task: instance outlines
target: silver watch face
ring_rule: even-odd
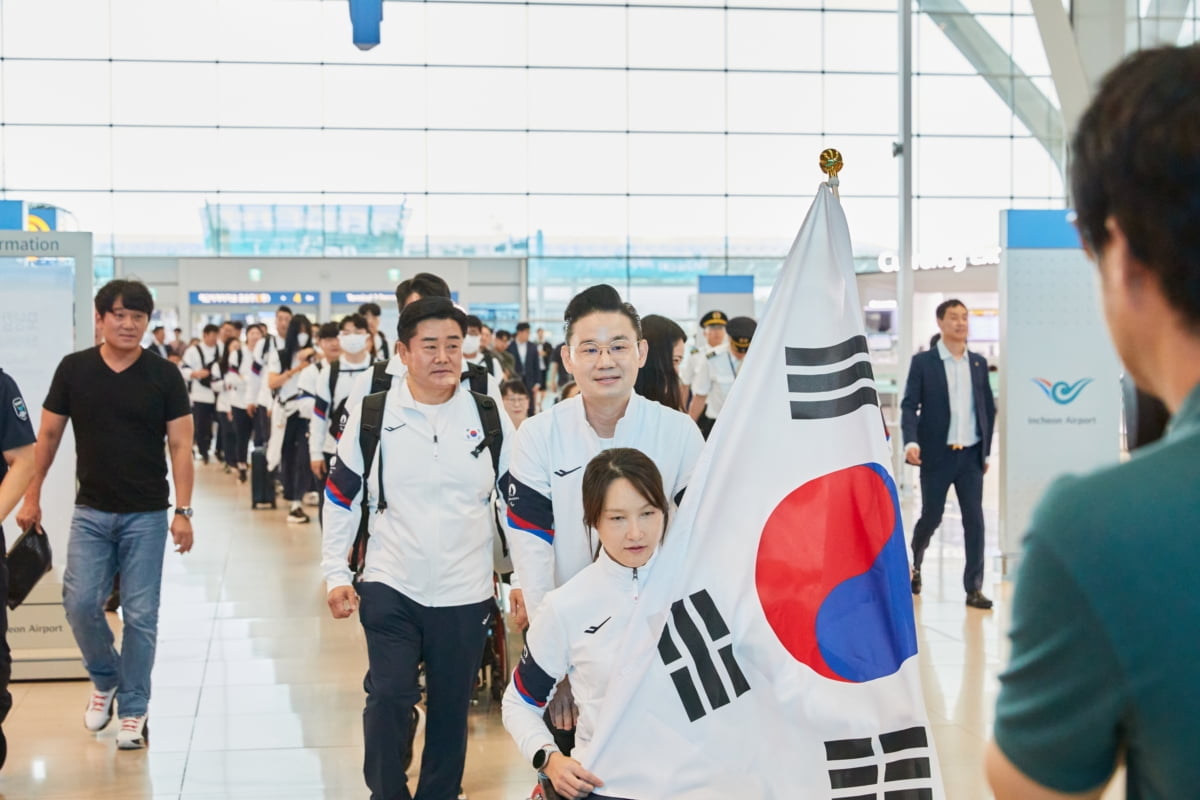
[[[190,507],[182,508],[177,508],[175,513],[190,519],[193,517],[193,509]]]

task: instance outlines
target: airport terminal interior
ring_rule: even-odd
[[[880,406],[888,430],[907,537],[922,508],[916,468],[905,464],[899,410],[909,360],[939,331],[934,309],[952,297],[969,308],[969,350],[986,358],[1001,414],[983,489],[986,610],[963,606],[964,526],[953,494],[924,561],[922,592],[913,599],[924,699],[947,800],[991,799],[983,765],[1004,665],[1019,524],[1053,474],[1126,458],[1118,364],[1105,336],[1089,281],[1052,288],[1084,297],[1064,317],[1110,375],[1083,397],[1103,396],[1088,463],[1022,453],[1040,432],[1015,429],[1031,407],[1081,375],[1026,372],[1037,343],[1013,334],[1035,316],[1002,303],[1028,289],[1017,278],[1040,263],[1085,264],[1078,242],[1040,233],[1067,227],[1069,135],[1099,78],[1132,50],[1200,41],[1200,0],[520,0],[2,0],[0,26],[0,366],[21,384],[35,420],[59,358],[93,342],[91,294],[112,278],[143,280],[156,302],[149,326],[184,344],[224,321],[273,324],[281,304],[317,322],[338,321],[373,302],[390,342],[399,319],[395,285],[423,271],[444,277],[457,304],[495,332],[525,322],[560,346],[566,305],[583,288],[607,282],[640,311],[673,319],[699,349],[707,312],[760,318],[821,182],[824,150],[840,151],[839,198],[850,230],[855,287]],[[90,689],[59,606],[65,546],[31,604],[9,613],[9,639],[16,661],[0,795],[9,800],[118,800],[367,797],[362,764],[366,639],[357,619],[332,620],[326,602],[319,521],[289,525],[287,506],[252,508],[249,483],[196,453],[195,550],[165,558],[147,749],[118,751],[116,726],[91,734],[79,720]],[[463,794],[473,800],[527,800],[537,775],[503,727],[498,696],[510,675],[483,673],[471,705]],[[520,655],[521,635],[508,630],[508,670]],[[9,546],[18,533],[14,515],[3,522]],[[1103,800],[1125,797],[1118,779]],[[549,410],[558,385],[537,400]],[[119,637],[122,615],[107,614]]]

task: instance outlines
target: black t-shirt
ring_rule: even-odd
[[[187,390],[177,365],[144,351],[135,363],[121,372],[114,372],[104,361],[97,346],[66,356],[57,368],[44,405],[45,410],[71,418],[76,444],[78,491],[76,503],[113,514],[163,510],[170,505],[164,442],[167,422],[191,414]]]
[[[8,464],[1,454],[35,443],[35,436],[27,407],[18,387],[12,378],[0,370],[0,482],[4,479],[8,471]]]

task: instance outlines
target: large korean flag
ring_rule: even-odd
[[[631,798],[775,798],[791,800],[939,800],[944,797],[921,689],[905,539],[854,277],[849,231],[840,203],[823,183],[787,259],[743,367],[698,466],[622,646],[587,764],[606,783],[600,794]]]

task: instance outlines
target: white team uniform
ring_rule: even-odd
[[[190,400],[194,403],[216,403],[221,384],[220,378],[219,353],[217,346],[208,347],[201,342],[186,349],[181,360],[181,368],[185,381],[188,381]],[[210,368],[211,386],[207,387],[201,384],[198,379],[192,379],[192,372],[206,367]]]
[[[640,593],[659,555],[656,551],[642,568],[628,568],[612,560],[602,548],[598,558],[563,586],[548,593],[527,635],[526,648],[503,697],[503,723],[528,762],[541,747],[554,742],[543,720],[543,710],[560,678],[569,677],[574,701],[579,710],[572,757],[586,764],[587,752],[612,678],[618,671],[616,661],[620,646],[637,606]]]
[[[433,607],[458,606],[483,601],[492,596],[492,539],[496,533],[491,501],[496,482],[489,450],[471,454],[482,435],[479,411],[469,392],[458,390],[449,402],[434,407],[416,403],[405,381],[388,393],[383,414],[380,443],[366,488],[362,476],[364,467],[359,439],[362,405],[353,408],[337,451],[337,459],[326,485],[322,566],[328,590],[352,584],[346,558],[354,540],[364,501],[372,508],[372,534],[368,544],[362,581],[380,581],[421,605]],[[501,474],[505,470],[515,431],[504,413],[499,414],[504,438],[499,459]],[[382,474],[388,505],[382,514],[375,513]]]
[[[508,504],[508,540],[515,570],[531,620],[546,594],[565,583],[592,562],[595,542],[590,543],[583,524],[582,477],[588,461],[604,450],[616,447],[637,448],[651,458],[659,469],[667,495],[677,502],[687,484],[704,443],[698,427],[687,415],[633,393],[612,440],[601,440],[587,421],[582,396],[576,396],[526,420],[517,433],[509,472],[501,482]]]
[[[356,377],[350,394],[347,399],[346,408],[351,410],[361,404],[363,398],[370,390],[373,368]],[[405,382],[404,378],[407,374],[407,367],[397,355],[388,360],[386,372],[393,377],[390,388],[394,389]],[[489,376],[487,394],[503,407],[503,399],[500,392],[499,383],[494,377]],[[465,377],[462,383],[464,388],[470,389],[468,381]]]
[[[335,453],[340,434],[336,424],[341,413],[349,414],[350,408],[345,402],[350,396],[357,377],[371,369],[372,363],[368,355],[358,364],[350,362],[343,355],[339,360],[338,378],[331,397],[330,387],[332,370],[327,366],[316,376],[313,387],[303,387],[313,395],[313,410],[309,431],[310,461],[318,461]]]

